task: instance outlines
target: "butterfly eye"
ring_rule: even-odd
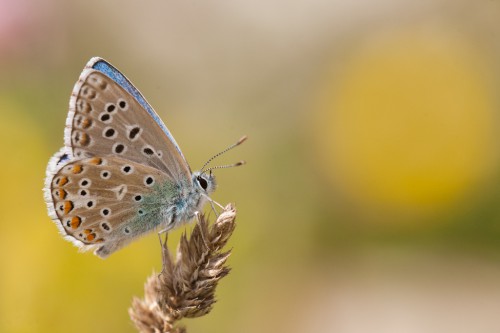
[[[208,184],[206,180],[202,177],[198,176],[197,178],[198,182],[203,189],[206,190],[208,186]]]

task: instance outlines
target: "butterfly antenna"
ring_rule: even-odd
[[[236,147],[241,144],[248,139],[246,135],[242,137],[237,141],[237,142],[231,145],[222,151],[211,157],[203,166],[199,172],[204,173],[204,170],[207,165],[213,160],[219,156]],[[207,171],[218,168],[232,167],[242,165],[246,163],[242,161],[231,165],[215,167],[209,169],[205,171]]]
[[[246,162],[244,161],[240,161],[238,162],[233,164],[223,165],[211,167],[201,173],[204,173],[211,171],[210,172],[215,169],[219,169],[235,167],[240,166],[246,164]]]

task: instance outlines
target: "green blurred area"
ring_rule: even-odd
[[[142,296],[144,279],[161,266],[157,236],[153,233],[104,260],[82,253],[62,239],[47,215],[42,193],[47,160],[61,145],[70,92],[84,65],[92,56],[101,56],[117,66],[142,92],[172,132],[194,170],[199,168],[207,159],[245,133],[251,140],[219,160],[221,164],[245,159],[245,167],[217,171],[219,187],[213,198],[220,203],[236,202],[239,223],[232,240],[231,274],[220,283],[217,304],[210,315],[185,322],[189,332],[270,332],[451,331],[460,332],[500,330],[495,310],[500,306],[500,250],[499,67],[500,2],[496,1],[404,1],[358,2],[353,6],[340,1],[209,2],[158,1],[136,2],[5,1],[0,2],[0,151],[2,158],[0,204],[0,332],[135,332],[127,313],[133,296]],[[172,249],[186,226],[168,236]]]

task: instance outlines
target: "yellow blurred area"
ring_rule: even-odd
[[[246,166],[214,171],[219,186],[212,198],[223,204],[234,201],[238,210],[237,227],[231,241],[230,274],[220,281],[214,310],[206,316],[185,321],[188,333],[271,332],[357,333],[364,332],[498,332],[500,325],[496,315],[500,297],[500,213],[499,116],[500,2],[483,0],[292,1],[241,2],[229,1],[126,1],[0,0],[0,333],[52,332],[136,332],[127,312],[134,296],[142,297],[145,278],[161,268],[160,247],[154,232],[103,260],[90,253],[83,254],[60,236],[47,214],[42,192],[47,161],[62,145],[70,93],[85,63],[93,56],[101,56],[121,70],[145,96],[173,134],[194,171],[210,157],[246,133],[249,141],[215,160],[213,166],[247,160]],[[189,224],[169,234],[169,245],[174,251],[181,233],[193,226]]]
[[[380,209],[391,212],[424,215],[450,206],[458,200],[465,200],[490,178],[498,166],[498,127],[496,111],[499,106],[495,93],[495,81],[488,67],[492,60],[478,50],[476,44],[452,32],[438,29],[426,30],[419,26],[403,27],[396,31],[384,31],[374,34],[354,51],[352,57],[344,63],[339,76],[333,74],[327,79],[316,119],[317,128],[316,135],[326,175],[352,197],[362,202],[363,209]]]
[[[13,322],[22,322],[26,323],[34,320],[33,315],[43,303],[37,302],[44,284],[48,282],[49,276],[40,275],[35,280],[32,272],[40,272],[51,266],[44,262],[44,257],[49,253],[44,240],[51,232],[39,224],[34,224],[44,212],[45,208],[40,200],[41,189],[44,181],[40,178],[40,173],[43,169],[40,164],[46,153],[40,132],[31,119],[20,113],[19,105],[0,97],[0,143],[0,153],[3,157],[0,181],[2,185],[0,213],[1,228],[0,239],[0,252],[4,254],[0,258],[0,264],[2,271],[0,282],[0,293],[4,301],[0,302],[0,318],[4,325],[4,330],[11,328]],[[11,288],[15,285],[23,286],[19,288]]]

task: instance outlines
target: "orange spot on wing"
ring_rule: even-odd
[[[83,169],[82,165],[74,165],[71,171],[72,171],[73,174],[78,174],[82,172],[83,170]]]
[[[81,124],[82,128],[87,129],[85,128],[91,127],[89,126],[93,123],[92,122],[90,119],[86,118],[82,120]]]
[[[58,196],[60,200],[66,199],[64,198],[67,196],[67,192],[63,189],[58,189],[55,194],[57,195],[55,196]]]
[[[81,222],[81,218],[77,216],[76,216],[71,219],[71,226],[73,229],[77,229],[80,226]]]
[[[95,240],[95,243],[100,243],[104,242],[104,239],[102,238],[98,238],[100,239]]]
[[[81,133],[81,136],[79,141],[81,145],[85,145],[84,146],[88,144],[89,142],[89,136],[85,133]]]
[[[59,186],[63,186],[69,182],[68,178],[66,176],[62,176],[59,180],[58,184]]]
[[[74,208],[74,206],[72,202],[73,201],[65,201],[64,204],[64,213],[67,214]]]
[[[88,162],[91,164],[97,165],[101,165],[102,163],[102,159],[98,157],[94,157]]]
[[[92,234],[88,234],[87,237],[87,241],[92,241],[96,238],[96,234],[94,233],[90,233]]]
[[[92,229],[84,229],[83,232],[87,235],[91,234],[92,233]]]

